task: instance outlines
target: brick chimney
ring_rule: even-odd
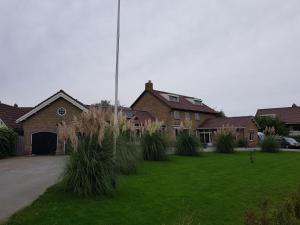
[[[145,90],[148,91],[153,91],[153,84],[150,79],[145,85]]]

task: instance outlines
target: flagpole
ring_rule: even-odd
[[[116,157],[117,143],[117,133],[118,115],[118,89],[119,71],[119,57],[120,39],[120,11],[121,7],[120,4],[120,0],[118,0],[118,5],[117,24],[117,31],[116,50],[116,59],[115,78],[115,89],[114,116],[114,146],[113,153],[114,157]]]

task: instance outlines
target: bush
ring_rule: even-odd
[[[216,132],[215,133],[215,143],[216,151],[222,153],[233,153],[236,145],[235,136],[235,131],[233,128],[227,127],[222,127],[224,128],[220,129]]]
[[[239,139],[237,142],[237,146],[241,148],[247,148],[248,147],[248,143],[247,139],[243,138],[244,139]]]
[[[272,153],[279,152],[280,146],[280,145],[276,139],[275,136],[271,135],[269,136],[267,136],[263,139],[265,140],[262,140],[260,144],[261,146],[261,150],[264,152],[268,152]]]
[[[116,172],[119,173],[128,175],[129,174],[133,174],[137,172],[137,164],[138,162],[141,158],[141,151],[140,146],[136,143],[127,135],[121,135],[118,137],[117,146],[116,167]]]
[[[67,189],[81,196],[102,195],[110,195],[115,188],[116,184],[114,171],[113,148],[113,137],[112,132],[106,131],[101,145],[99,145],[98,141],[96,136],[81,136],[78,140],[78,145],[75,151],[71,155],[70,160],[67,165],[65,173],[64,179]]]
[[[17,139],[18,136],[17,135],[12,129],[4,128],[0,128],[0,158],[4,158],[6,157],[15,155],[15,151]]]
[[[177,137],[176,142],[176,154],[181,155],[189,156],[193,156],[198,154],[198,149],[200,146],[200,142],[195,136],[191,135],[187,132],[186,131],[182,131]]]
[[[150,132],[146,132],[143,136],[141,142],[142,147],[143,151],[143,158],[144,160],[157,161],[164,160],[167,158],[166,155],[167,147],[165,137],[161,133],[157,132],[151,134]]]
[[[271,209],[271,205],[270,205],[269,201],[265,201],[259,209],[258,212],[253,210],[248,210],[245,215],[245,225],[299,225],[300,223],[300,187],[297,192],[287,199],[284,204],[282,204],[279,208],[275,209]]]
[[[59,125],[59,136],[62,141],[67,141],[71,154],[70,160],[65,172],[64,181],[66,185],[66,189],[71,191],[81,196],[102,195],[108,195],[112,193],[116,185],[116,172],[130,173],[136,170],[136,154],[133,143],[128,143],[120,137],[133,134],[134,130],[131,122],[126,120],[121,111],[118,116],[118,124],[114,125],[113,115],[110,108],[102,109],[92,108],[87,112],[83,113],[70,124],[63,123]],[[120,149],[114,155],[114,132],[118,136],[117,143]]]

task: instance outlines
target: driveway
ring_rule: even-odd
[[[55,184],[59,179],[61,174],[62,174],[67,157],[65,156],[40,156],[38,157],[20,157],[2,160],[0,160],[0,221],[3,221],[17,211],[29,205],[42,194],[44,193],[47,188]]]

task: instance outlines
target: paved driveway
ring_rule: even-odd
[[[2,221],[17,211],[32,203],[36,199],[49,187],[56,183],[62,174],[67,157],[65,156],[41,156],[39,157],[22,157],[0,160],[0,221]]]

